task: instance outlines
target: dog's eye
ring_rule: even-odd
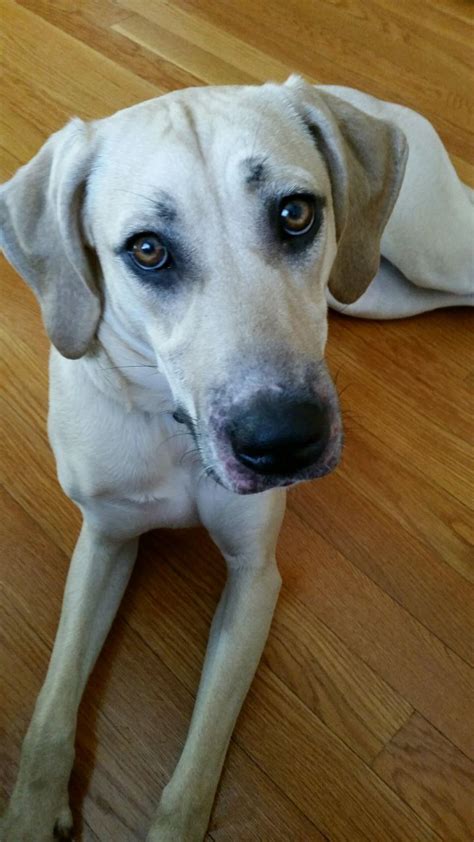
[[[152,233],[142,233],[130,240],[127,244],[127,249],[132,259],[141,269],[157,271],[162,269],[169,268],[171,261],[171,256],[168,249],[161,241],[157,235]]]
[[[308,233],[312,227],[314,223],[316,215],[315,202],[313,197],[308,195],[295,195],[284,198],[281,202],[279,208],[279,222],[282,232],[287,235],[296,236]]]

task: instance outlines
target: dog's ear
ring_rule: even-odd
[[[329,281],[329,290],[340,303],[350,304],[362,295],[377,273],[380,260],[380,243],[383,231],[395,203],[402,183],[408,152],[408,146],[403,132],[391,123],[371,117],[335,96],[318,90],[297,77],[291,77],[286,84],[298,97],[299,112],[302,116],[327,164],[331,182],[338,246]]]
[[[90,127],[76,118],[49,139],[34,158],[17,172],[12,179],[0,187],[0,243],[8,259],[33,289],[39,300],[46,329],[50,339],[64,357],[79,358],[86,352],[95,332],[100,314],[100,303],[81,230],[81,208],[86,182],[94,152]]]

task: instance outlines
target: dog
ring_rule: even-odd
[[[228,577],[212,626],[196,704],[184,749],[152,821],[147,842],[195,842],[204,838],[231,734],[264,647],[281,584],[274,552],[285,506],[285,487],[329,474],[340,461],[343,434],[336,390],[325,363],[328,293],[343,307],[358,300],[378,271],[381,238],[402,184],[407,155],[405,133],[394,123],[372,117],[332,93],[291,77],[286,84],[197,88],[174,92],[88,124],[76,118],[47,141],[35,158],[0,189],[0,218],[5,255],[35,291],[51,343],[49,433],[62,488],[80,509],[84,520],[71,562],[59,626],[48,672],[23,744],[17,782],[1,826],[2,842],[42,842],[72,838],[72,817],[68,801],[68,782],[74,759],[75,724],[80,699],[132,572],[140,534],[155,528],[205,525],[226,560]]]

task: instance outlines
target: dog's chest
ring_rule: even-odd
[[[194,491],[194,476],[196,464],[192,439],[173,427],[151,420],[140,425],[122,426],[121,437],[110,443],[110,451],[105,454],[106,468],[109,480],[101,493],[101,498],[119,506],[142,531],[163,527],[171,528],[192,526],[198,522]]]
[[[178,528],[196,525],[199,520],[189,473],[178,464],[171,462],[167,467],[162,460],[156,471],[151,477],[147,470],[139,487],[126,489],[122,502],[133,512],[134,521],[139,522],[144,530],[159,528]]]
[[[138,533],[161,527],[183,527],[195,525],[199,522],[195,500],[195,489],[202,467],[192,437],[168,415],[133,411],[127,412],[107,401],[83,401],[82,405],[75,407],[76,395],[69,389],[67,414],[63,409],[65,402],[53,401],[51,408],[49,433],[57,462],[59,479],[66,493],[94,516],[104,528],[122,532]]]

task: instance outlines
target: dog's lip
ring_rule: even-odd
[[[290,487],[305,481],[311,481],[326,476],[336,469],[341,457],[343,441],[342,428],[338,428],[336,435],[332,436],[325,450],[317,461],[303,469],[289,475],[262,475],[242,465],[232,456],[223,463],[218,464],[208,472],[216,482],[228,490],[241,494],[250,494],[259,493],[279,487]],[[215,468],[222,468],[219,472]]]

